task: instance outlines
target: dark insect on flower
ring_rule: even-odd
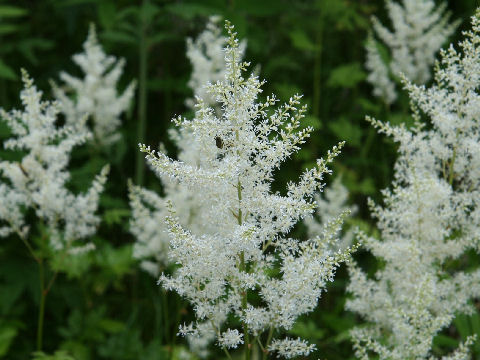
[[[218,136],[216,136],[215,139],[216,144],[217,148],[222,149],[223,149],[224,145],[223,140]]]
[[[18,165],[24,176],[27,177],[29,176],[27,172],[21,163],[18,163]]]

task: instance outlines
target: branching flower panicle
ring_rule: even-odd
[[[194,98],[186,101],[187,107],[194,109],[196,99],[200,99],[208,105],[211,106],[215,105],[215,99],[210,96],[207,91],[206,84],[219,82],[225,77],[226,65],[223,48],[224,49],[228,40],[222,33],[222,27],[219,25],[221,21],[221,17],[215,15],[210,17],[205,30],[194,40],[190,38],[187,39],[187,49],[186,54],[192,66],[192,72],[188,85],[193,92]],[[242,57],[245,51],[246,41],[241,41],[239,45],[240,52]]]
[[[480,11],[472,19],[473,30],[465,33],[466,39],[459,44],[463,51],[458,53],[453,47],[441,52],[441,60],[435,69],[435,84],[429,88],[417,85],[405,79],[405,87],[410,96],[415,124],[410,130],[404,126],[394,127],[369,118],[370,122],[381,131],[391,136],[399,143],[399,157],[395,165],[395,179],[392,190],[384,190],[384,207],[370,204],[381,234],[381,240],[362,235],[362,241],[375,257],[383,258],[384,266],[372,280],[357,266],[350,265],[351,279],[349,289],[354,296],[346,305],[367,320],[371,326],[354,329],[352,333],[357,356],[361,359],[367,359],[372,351],[382,359],[433,359],[431,352],[433,338],[443,329],[449,326],[457,313],[472,312],[471,299],[480,297],[480,270],[467,270],[453,266],[453,261],[464,256],[467,251],[479,251],[480,206],[480,131],[478,112],[480,79]],[[441,359],[470,359],[467,345],[461,345],[455,354]],[[422,115],[429,119],[428,123],[422,122]],[[465,344],[471,344],[470,338]]]
[[[263,83],[255,76],[243,77],[250,63],[243,62],[240,46],[232,27],[227,21],[226,26],[229,35],[225,51],[226,71],[223,78],[206,86],[209,95],[219,104],[220,114],[200,98],[196,107],[195,117],[190,121],[181,117],[174,119],[180,134],[186,130],[194,137],[201,161],[196,164],[173,159],[142,144],[139,149],[146,153],[146,159],[159,175],[172,178],[193,194],[200,205],[204,222],[209,224],[210,230],[190,226],[183,217],[184,213],[175,211],[177,205],[174,200],[167,222],[170,239],[170,257],[179,267],[173,275],[162,274],[159,281],[166,289],[175,290],[192,303],[198,321],[188,326],[195,332],[206,327],[215,334],[216,342],[226,351],[243,343],[248,357],[254,339],[260,340],[261,334],[266,331],[279,332],[290,329],[298,317],[313,310],[327,283],[332,280],[339,263],[348,260],[350,249],[334,253],[324,244],[336,240],[334,235],[327,239],[321,236],[303,242],[288,237],[288,233],[298,221],[313,213],[315,206],[313,195],[321,188],[324,175],[330,173],[328,166],[339,153],[343,143],[333,148],[325,159],[317,160],[317,167],[302,174],[298,182],[288,184],[286,195],[271,192],[271,185],[275,172],[286,159],[299,150],[312,131],[310,127],[302,128],[301,120],[306,110],[306,106],[300,106],[300,96],[294,96],[284,105],[274,108],[278,100],[271,95],[263,102],[258,101]],[[300,340],[278,339],[273,342],[269,336],[263,348],[288,358],[301,354],[308,355],[314,348]],[[235,316],[242,324],[242,329],[233,329],[226,324],[228,316]],[[332,222],[330,234],[336,234],[342,221]]]
[[[125,63],[123,59],[117,60],[114,56],[106,55],[97,39],[95,27],[91,25],[87,39],[83,45],[84,52],[73,56],[73,60],[82,70],[84,74],[83,78],[78,78],[64,72],[59,75],[64,84],[63,88],[52,82],[52,87],[59,104],[61,112],[65,115],[67,124],[78,127],[87,126],[82,117],[88,116],[92,119],[93,127],[93,139],[97,144],[108,145],[117,141],[119,137],[117,130],[121,123],[120,117],[129,107],[135,91],[135,84],[133,80],[122,93],[118,93],[117,84],[122,74]]]
[[[460,22],[449,23],[450,14],[446,11],[446,3],[442,1],[441,5],[436,5],[434,0],[404,0],[400,3],[390,0],[386,0],[386,6],[392,25],[392,31],[383,25],[376,17],[372,18],[373,26],[375,34],[388,49],[391,60],[387,63],[383,61],[373,35],[369,37],[366,48],[367,52],[366,67],[370,73],[367,79],[374,88],[374,95],[380,97],[388,104],[393,103],[397,97],[394,79],[403,74],[411,81],[418,84],[425,84],[431,77],[431,68],[434,63],[436,54],[444,43],[455,31]]]
[[[0,111],[0,115],[12,132],[11,138],[7,139],[4,144],[5,149],[20,152],[26,154],[18,161],[0,161],[0,230],[0,236],[6,236],[13,232],[18,234],[24,241],[28,236],[28,228],[25,221],[25,209],[32,208],[38,217],[48,226],[51,246],[56,250],[67,249],[73,253],[89,249],[91,245],[77,245],[77,240],[85,239],[95,233],[99,218],[96,214],[100,194],[103,190],[108,172],[107,165],[96,178],[86,193],[76,195],[67,189],[66,184],[71,176],[66,169],[73,147],[83,143],[92,136],[85,128],[74,128],[70,126],[57,127],[58,103],[42,101],[42,94],[34,85],[24,70],[22,76],[25,86],[20,95],[25,110]]]
[[[348,206],[348,201],[349,193],[346,187],[342,183],[341,177],[336,177],[330,186],[326,187],[323,191],[323,196],[316,194],[314,198],[317,206],[315,213],[316,217],[307,217],[304,221],[307,226],[308,234],[311,237],[320,236],[325,233],[325,230],[329,228],[329,223],[337,219],[344,214],[350,216],[356,215],[357,207],[355,206]],[[352,245],[354,238],[354,228],[350,228],[340,236],[341,241],[335,242],[334,246],[338,249],[342,248],[346,248]]]
[[[134,246],[134,257],[140,260],[142,268],[157,277],[161,268],[166,266],[169,262],[167,254],[169,238],[166,228],[161,226],[168,212],[166,205],[169,201],[174,203],[182,224],[198,232],[215,232],[202,215],[204,211],[201,197],[176,179],[157,173],[162,182],[165,197],[161,197],[150,191],[130,184],[129,189],[130,205],[133,212],[130,224],[130,230],[137,240]],[[188,84],[192,90],[196,100],[192,99],[187,100],[187,105],[194,110],[196,101],[205,103],[205,107],[211,106],[217,108],[217,103],[206,91],[206,84],[217,82],[225,77],[226,65],[223,49],[228,39],[224,36],[218,24],[221,19],[217,16],[211,16],[206,28],[195,40],[187,39],[187,54],[192,66],[192,74]],[[194,167],[202,166],[204,156],[202,146],[196,139],[191,130],[185,127],[169,130],[169,137],[178,149],[178,159]],[[223,146],[222,140],[218,136],[215,141],[221,143],[216,146]]]

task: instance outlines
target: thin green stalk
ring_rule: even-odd
[[[245,340],[245,360],[250,360],[250,339],[248,331],[248,325],[244,322],[242,322]],[[241,208],[242,192],[242,188],[240,180],[238,180],[237,185],[237,194],[239,203],[239,207],[237,217],[238,225],[242,226],[242,212]],[[242,312],[245,314],[248,305],[247,292],[245,289],[242,293]],[[240,255],[240,271],[246,271],[246,268],[244,252],[242,251]],[[238,138],[238,131],[237,133],[237,140]]]
[[[323,28],[322,23],[322,18],[320,17],[317,34],[314,64],[313,79],[313,96],[312,113],[314,117],[320,118],[320,109],[321,87],[322,59]]]
[[[138,110],[138,114],[137,139],[137,143],[144,143],[146,135],[147,95],[147,73],[148,57],[147,34],[146,36],[147,28],[147,21],[143,10],[148,2],[148,0],[143,0],[140,18],[139,43],[139,77]],[[143,185],[144,179],[145,160],[143,154],[137,150],[135,181],[137,185]]]
[[[43,260],[38,261],[39,267],[40,289],[40,305],[38,318],[37,335],[37,350],[40,351],[42,350],[43,342],[43,329],[45,310],[45,305],[47,292],[45,290],[44,266],[44,265]]]
[[[153,295],[151,300],[154,308],[155,318],[155,322],[154,338],[158,339],[161,344],[163,344],[164,331],[163,330],[164,326],[163,323],[164,319],[163,310],[163,295],[162,288],[155,288],[155,291]],[[160,301],[158,301],[159,299],[160,297]]]
[[[19,234],[19,236],[22,241],[25,245],[29,251],[31,255],[35,260],[35,261],[39,262],[40,261],[38,257],[36,256],[34,251],[32,247],[28,241],[28,240],[23,237],[23,236]]]
[[[5,80],[0,80],[0,99],[2,106],[7,107],[7,96]]]
[[[456,158],[457,152],[457,147],[460,130],[458,129],[457,128],[456,135],[456,142],[457,144],[454,146],[453,151],[452,159],[450,163],[449,176],[448,181],[451,186],[453,184],[454,176],[454,166]]]
[[[224,352],[229,360],[232,360],[232,358],[230,354],[227,349],[223,346],[222,348]]]
[[[273,333],[273,327],[270,327],[267,340],[265,346],[265,348],[263,350],[262,360],[266,360],[268,355],[268,346],[269,346],[272,339]]]
[[[248,326],[246,322],[242,322],[245,340],[245,360],[250,360],[250,339],[248,331]],[[248,303],[247,296],[247,290],[244,290],[242,294],[242,312],[245,314],[247,307]],[[241,271],[245,271],[245,262],[244,253],[242,252],[240,256],[241,265],[240,268]]]
[[[168,359],[172,359],[174,346],[173,348],[175,336],[174,334],[169,335],[168,333],[171,327],[170,328],[170,323],[168,307],[168,301],[166,291],[162,286],[161,290],[162,294],[162,304],[163,312],[164,324],[164,328],[167,333],[165,337],[166,342],[170,343],[169,344]]]
[[[174,328],[175,330],[173,333],[172,331],[171,344],[172,348],[174,348],[175,345],[176,335],[175,331],[179,328],[181,317],[181,309],[183,306],[182,299],[178,298],[176,299],[178,300],[174,301],[175,305],[175,313],[176,315],[175,320],[175,324]]]

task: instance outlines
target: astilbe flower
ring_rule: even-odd
[[[186,100],[186,105],[193,110],[197,98],[201,98],[205,103],[212,106],[216,104],[215,100],[208,92],[206,85],[208,83],[215,83],[222,80],[225,76],[226,66],[225,58],[223,50],[227,43],[228,38],[224,36],[220,25],[221,17],[215,15],[210,17],[205,30],[194,40],[187,37],[187,49],[186,54],[192,66],[192,71],[190,79],[187,85],[192,89],[194,97]],[[242,58],[245,51],[246,45],[246,41],[241,41],[239,45],[239,51]]]
[[[99,44],[94,26],[91,24],[88,36],[83,46],[84,52],[73,56],[74,63],[78,65],[84,73],[83,78],[77,78],[65,72],[60,72],[60,78],[65,84],[61,87],[52,82],[53,92],[60,105],[60,110],[64,114],[67,124],[78,128],[88,126],[82,119],[86,116],[91,117],[93,136],[93,140],[98,144],[103,146],[112,144],[119,139],[121,135],[116,131],[121,124],[120,116],[129,108],[135,90],[135,81],[131,82],[120,95],[117,84],[122,74],[125,63],[124,59],[117,60],[114,56],[107,55]]]
[[[132,215],[130,223],[130,230],[136,239],[133,256],[141,261],[141,267],[154,276],[158,276],[161,268],[166,266],[169,262],[167,256],[169,244],[169,238],[166,225],[162,226],[168,213],[166,205],[168,201],[175,203],[176,211],[180,218],[183,225],[188,227],[196,232],[216,232],[209,225],[208,219],[204,218],[203,214],[201,197],[176,179],[158,173],[163,186],[165,196],[161,197],[149,190],[130,184],[129,189],[130,205],[132,209]],[[226,65],[223,49],[228,39],[224,36],[218,23],[221,19],[217,16],[211,16],[205,30],[194,40],[187,38],[187,56],[192,66],[192,74],[188,84],[194,94],[195,99],[201,99],[208,106],[215,107],[218,112],[218,102],[206,93],[206,84],[216,82],[225,77]],[[170,129],[169,134],[170,140],[175,144],[178,150],[178,160],[195,167],[202,166],[203,153],[201,146],[190,129]],[[195,100],[187,99],[187,106],[194,110]],[[240,50],[243,54],[244,44]],[[201,346],[194,346],[199,350]]]
[[[136,238],[133,250],[133,256],[140,261],[141,268],[157,278],[162,268],[166,267],[170,262],[168,257],[169,239],[165,218],[169,213],[167,206],[169,201],[175,203],[178,214],[182,215],[181,223],[193,230],[205,232],[214,231],[204,214],[202,196],[170,177],[157,174],[162,183],[165,196],[161,197],[153,191],[129,183],[129,195],[132,214],[130,221],[130,231]],[[178,156],[179,160],[192,166],[200,166],[201,162],[199,158],[202,154],[197,142],[192,138],[191,134],[183,131],[170,131],[170,135],[179,149]]]
[[[197,196],[202,208],[202,215],[213,231],[196,231],[181,223],[186,220],[177,218],[173,202],[167,222],[170,236],[170,258],[179,266],[172,276],[162,274],[159,281],[166,289],[174,290],[189,300],[194,309],[197,321],[181,328],[180,334],[196,334],[199,327],[207,326],[216,334],[217,342],[224,348],[237,346],[243,341],[248,355],[253,341],[252,336],[263,342],[261,336],[267,329],[272,333],[292,328],[297,317],[313,310],[328,281],[332,281],[336,267],[349,256],[349,251],[334,253],[328,250],[341,224],[341,218],[332,221],[321,236],[303,242],[288,237],[288,233],[297,222],[314,211],[313,194],[323,186],[321,182],[325,174],[330,172],[327,166],[340,151],[341,145],[329,152],[327,158],[318,160],[316,168],[306,171],[297,183],[289,183],[285,195],[270,192],[274,172],[287,158],[297,151],[312,131],[310,127],[301,129],[301,120],[307,107],[298,107],[300,96],[295,96],[275,110],[271,109],[278,100],[273,96],[267,97],[264,103],[258,102],[262,84],[256,76],[242,77],[249,64],[240,60],[241,52],[232,26],[227,22],[229,37],[225,51],[226,71],[223,79],[207,86],[208,93],[220,104],[221,114],[217,115],[215,110],[199,98],[194,119],[188,120],[181,117],[174,119],[176,125],[191,132],[198,142],[202,156],[201,164],[195,165],[172,159],[141,144],[141,151],[145,152],[148,161],[158,174],[176,179]],[[300,347],[306,355],[313,350],[313,346],[306,348],[302,340],[277,339],[273,343],[270,335],[264,347],[266,351],[278,351],[279,355],[287,357],[299,354]],[[236,317],[242,324],[243,329],[232,329],[225,324],[229,315]]]
[[[480,83],[480,11],[472,19],[473,31],[465,33],[466,39],[459,45],[464,52],[457,52],[453,47],[441,52],[441,61],[435,69],[435,84],[428,88],[404,80],[411,100],[415,124],[410,130],[403,126],[393,127],[373,119],[369,119],[380,131],[392,136],[399,144],[399,157],[396,163],[393,189],[384,191],[384,207],[370,204],[381,234],[381,240],[362,235],[362,243],[385,264],[376,274],[374,279],[370,278],[357,266],[351,265],[349,290],[354,296],[346,305],[366,319],[371,326],[354,329],[352,334],[358,358],[368,359],[371,352],[377,353],[380,359],[433,359],[431,352],[433,338],[443,329],[449,326],[456,313],[471,313],[470,299],[480,297],[480,269],[469,271],[454,265],[457,259],[466,259],[466,251],[479,250],[480,232],[480,97],[478,91]],[[469,359],[468,346],[474,340],[470,338],[455,353],[441,359]],[[430,121],[422,122],[422,115],[428,117]]]
[[[176,211],[182,224],[197,233],[215,233],[215,228],[210,225],[209,219],[204,216],[207,212],[202,209],[211,205],[204,202],[201,195],[192,191],[188,186],[168,176],[158,174],[163,186],[165,196],[161,197],[147,189],[131,184],[129,193],[132,216],[130,222],[130,230],[136,239],[133,256],[140,261],[141,267],[157,278],[161,270],[169,264],[168,256],[169,236],[164,220],[168,212],[166,205],[171,200],[175,205]],[[195,107],[196,99],[201,99],[205,105],[213,107],[216,113],[220,113],[219,104],[206,90],[206,84],[214,83],[223,79],[226,71],[226,64],[223,50],[228,40],[223,34],[219,25],[220,19],[219,15],[210,17],[205,30],[194,40],[187,38],[187,57],[190,61],[192,68],[191,77],[188,84],[194,95],[194,99],[187,99],[186,104],[192,111]],[[169,129],[169,137],[178,149],[178,160],[196,167],[205,165],[202,160],[204,157],[201,146],[190,129]],[[186,335],[190,351],[201,358],[206,358],[209,354],[208,347],[215,339],[215,333],[209,323],[197,326],[196,336]],[[245,48],[246,41],[241,41],[239,48],[242,58]]]
[[[326,187],[323,191],[323,197],[318,192],[314,197],[317,207],[315,213],[316,217],[307,217],[304,221],[307,227],[309,237],[319,236],[323,233],[330,222],[334,221],[340,216],[353,216],[357,211],[357,206],[348,206],[348,201],[349,193],[347,188],[342,183],[342,177],[336,177],[330,186]],[[334,249],[344,249],[352,245],[354,238],[354,228],[350,227],[344,233],[339,236],[341,240],[334,244],[333,243]]]
[[[29,230],[25,220],[26,210],[33,209],[36,215],[47,227],[52,248],[56,250],[64,250],[74,253],[92,248],[92,244],[77,244],[79,240],[87,238],[95,233],[99,218],[96,214],[100,194],[103,190],[109,166],[104,167],[100,174],[96,177],[91,186],[85,193],[74,195],[66,186],[71,174],[66,170],[72,148],[85,142],[92,135],[83,127],[83,131],[69,126],[57,127],[57,118],[60,110],[56,102],[41,101],[42,93],[35,86],[24,70],[22,76],[25,86],[20,95],[24,110],[0,111],[0,116],[11,130],[12,136],[4,142],[4,148],[24,154],[20,161],[0,160],[0,236],[4,237],[12,233],[17,233],[23,240],[27,240]]]
[[[374,32],[387,48],[390,54],[390,60],[388,64],[383,61],[373,35],[370,35],[366,45],[367,55],[366,67],[370,73],[367,79],[374,88],[374,95],[381,98],[389,105],[394,102],[397,96],[394,79],[402,74],[414,83],[423,84],[431,79],[431,68],[434,63],[436,54],[444,43],[454,32],[459,22],[449,23],[450,14],[446,11],[446,3],[442,1],[441,5],[436,5],[434,0],[402,0],[401,4],[393,1],[387,0],[386,6],[392,25],[392,31],[383,25],[376,17],[372,18]]]

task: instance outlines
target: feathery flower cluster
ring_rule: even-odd
[[[134,257],[140,260],[142,268],[153,275],[158,277],[160,269],[168,263],[167,257],[169,242],[169,238],[164,220],[168,213],[166,206],[168,200],[175,204],[176,211],[183,225],[196,232],[215,232],[203,215],[201,197],[178,181],[162,174],[158,174],[164,188],[165,197],[161,197],[149,190],[130,184],[129,198],[133,214],[130,223],[130,230],[137,240],[134,246]],[[188,84],[191,88],[196,99],[201,99],[208,106],[215,107],[217,112],[217,102],[211,96],[206,93],[206,84],[215,83],[224,78],[226,70],[226,64],[223,50],[228,39],[223,35],[219,24],[220,18],[216,16],[211,16],[205,30],[195,40],[187,39],[187,54],[192,66],[191,78]],[[182,128],[169,130],[169,137],[175,144],[178,150],[178,160],[196,167],[203,166],[202,160],[203,156],[200,144],[190,130]],[[241,41],[240,46],[240,51],[242,58],[245,48],[245,41]],[[194,99],[189,99],[186,104],[194,110]]]
[[[217,16],[211,16],[204,31],[194,40],[187,38],[187,49],[186,54],[192,66],[192,73],[188,85],[193,91],[194,99],[187,99],[186,104],[189,108],[193,109],[197,98],[201,98],[205,104],[212,106],[216,103],[215,99],[208,93],[206,84],[219,82],[225,77],[226,65],[223,49],[225,48],[228,39],[224,36],[220,25],[221,17]],[[242,59],[246,46],[246,41],[240,41],[239,49]]]
[[[300,220],[311,214],[315,210],[314,193],[322,188],[323,175],[330,173],[328,165],[339,153],[342,144],[329,152],[327,158],[318,160],[316,168],[306,171],[297,183],[289,183],[285,196],[270,191],[274,171],[305,142],[312,129],[300,127],[306,107],[299,107],[300,96],[294,96],[286,104],[272,110],[278,99],[269,95],[264,103],[258,102],[262,84],[256,76],[242,77],[249,64],[241,61],[241,50],[232,27],[227,22],[229,36],[225,51],[226,71],[223,79],[206,87],[207,92],[220,106],[221,115],[199,97],[195,119],[189,120],[179,117],[173,120],[181,131],[187,131],[196,140],[201,160],[197,164],[171,159],[161,152],[152,151],[149,147],[141,144],[141,151],[145,152],[147,160],[159,175],[177,180],[200,204],[204,224],[209,224],[210,230],[200,229],[185,224],[184,213],[179,220],[173,209],[177,204],[172,200],[167,223],[170,236],[170,258],[180,266],[172,276],[162,275],[159,282],[167,289],[175,290],[192,303],[197,319],[196,323],[185,326],[180,333],[197,335],[206,327],[214,333],[218,343],[226,350],[244,342],[248,352],[251,345],[250,336],[259,336],[264,332],[291,328],[297,317],[313,310],[327,283],[331,281],[340,262],[347,260],[351,250],[332,252],[329,246],[336,241],[342,218],[331,221],[321,236],[302,242],[288,237],[289,230]],[[314,350],[301,340],[278,339],[271,343],[270,336],[265,348],[287,357]],[[242,333],[236,329],[222,330],[229,315],[235,316],[243,325]]]
[[[120,115],[128,109],[135,90],[135,81],[131,82],[122,94],[118,94],[117,83],[122,74],[125,63],[123,59],[118,60],[113,56],[106,55],[97,39],[95,27],[91,25],[87,39],[83,45],[84,52],[73,56],[73,60],[82,70],[84,74],[83,78],[78,78],[64,72],[60,73],[60,78],[65,84],[64,89],[52,82],[53,92],[59,103],[61,112],[65,115],[67,125],[79,128],[87,126],[83,118],[87,116],[92,118],[92,129],[95,142],[101,145],[108,145],[117,141],[120,136],[116,131],[121,124]]]
[[[309,344],[305,341],[299,338],[295,339],[286,338],[282,341],[274,340],[272,343],[270,348],[274,351],[276,351],[279,355],[284,357],[288,359],[303,355],[304,356],[308,356],[311,352],[315,350],[315,344]]]
[[[165,221],[166,217],[169,213],[167,206],[168,202],[174,203],[177,211],[181,216],[181,224],[195,231],[208,232],[215,232],[205,215],[202,202],[202,196],[170,177],[157,173],[162,183],[165,196],[161,197],[154,192],[129,183],[129,195],[132,214],[130,221],[130,231],[136,238],[133,256],[140,261],[141,268],[157,278],[163,268],[169,263],[168,252],[170,239]],[[180,129],[180,131],[170,131],[170,137],[178,147],[178,160],[195,167],[202,164],[201,158],[202,153],[198,143],[189,132]]]
[[[341,183],[341,177],[336,177],[330,186],[326,187],[323,192],[325,196],[320,196],[320,194],[316,194],[314,198],[318,207],[315,212],[317,218],[311,217],[307,217],[304,221],[307,227],[309,237],[314,237],[319,236],[323,233],[330,222],[334,221],[340,216],[350,215],[351,216],[355,214],[357,210],[357,206],[351,206],[347,205],[349,194],[347,188]],[[354,237],[354,228],[350,228],[340,236],[341,240],[334,245],[336,249],[344,249],[352,245]]]
[[[367,52],[366,67],[370,73],[367,79],[374,88],[374,95],[380,97],[388,104],[393,103],[397,96],[395,89],[395,84],[390,75],[397,79],[402,74],[414,83],[423,84],[429,80],[431,76],[430,68],[434,63],[436,54],[445,42],[453,33],[458,26],[458,22],[449,23],[449,14],[445,12],[446,6],[445,1],[437,6],[434,0],[402,0],[402,4],[393,1],[387,0],[386,5],[393,29],[389,31],[376,17],[372,17],[373,27],[376,35],[386,46],[390,53],[390,62],[385,64],[380,54],[373,36],[369,37],[366,48]]]
[[[368,359],[370,351],[378,354],[380,359],[434,359],[430,351],[434,336],[450,324],[456,314],[471,312],[470,299],[480,297],[480,270],[468,271],[452,265],[469,250],[479,251],[480,207],[480,96],[478,92],[480,83],[480,11],[472,19],[473,31],[465,33],[466,38],[460,45],[462,52],[457,52],[453,47],[441,52],[441,62],[436,66],[434,86],[428,88],[416,85],[405,79],[406,88],[411,98],[415,126],[409,130],[403,126],[395,127],[370,119],[379,130],[393,137],[399,144],[399,157],[395,166],[395,182],[391,191],[384,191],[385,203],[383,207],[370,204],[381,232],[382,241],[362,235],[362,243],[377,257],[383,259],[384,265],[372,280],[355,265],[350,266],[351,281],[348,289],[355,297],[346,305],[370,322],[372,326],[355,329],[352,333],[357,355],[360,359]],[[441,359],[469,359],[468,348],[471,338],[453,354]],[[431,119],[427,124],[422,121],[422,114]]]
[[[5,141],[4,148],[26,154],[18,161],[0,161],[0,175],[3,180],[0,184],[0,236],[7,236],[15,231],[23,240],[27,238],[29,230],[25,222],[25,210],[30,208],[34,210],[38,218],[42,219],[48,227],[51,245],[55,250],[66,249],[73,253],[91,248],[91,244],[76,246],[75,241],[86,238],[95,233],[100,218],[94,214],[98,207],[99,195],[103,190],[108,170],[108,165],[102,170],[86,193],[77,195],[72,194],[66,187],[70,175],[66,170],[69,160],[69,156],[74,146],[84,143],[92,135],[84,128],[75,128],[68,126],[58,127],[56,123],[59,112],[58,104],[41,100],[42,94],[33,84],[32,80],[23,71],[23,80],[25,87],[20,95],[25,110],[0,111],[0,115],[12,132],[12,137]]]

